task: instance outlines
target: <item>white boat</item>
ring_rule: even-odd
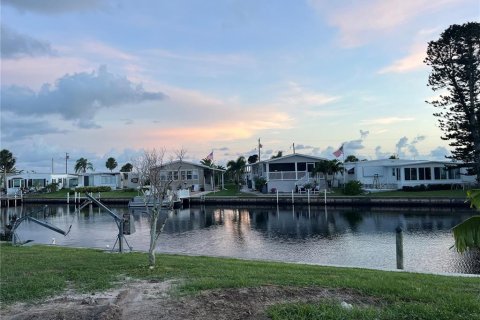
[[[161,203],[161,208],[180,208],[182,204],[183,199],[189,198],[189,190],[178,190],[177,192],[173,192],[167,195],[166,199],[162,200]],[[133,208],[137,207],[142,207],[149,206],[147,207],[155,206],[153,197],[149,199],[148,195],[146,196],[136,196],[131,200],[129,201],[128,206]],[[147,203],[145,202],[147,199]]]

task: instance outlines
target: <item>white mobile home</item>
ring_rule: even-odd
[[[102,173],[98,172],[92,172],[90,173],[83,173],[79,174],[78,187],[109,187],[113,190],[122,188],[120,172],[106,172]]]
[[[56,174],[46,173],[48,174],[40,173],[23,173],[19,174],[12,174],[7,176],[7,194],[17,194],[20,190],[25,191],[38,191],[53,183],[58,184],[57,189],[68,188],[72,188],[77,186],[78,182],[78,176],[73,174]]]
[[[346,174],[346,181],[356,180],[360,181],[365,189],[401,189],[404,187],[412,187],[422,185],[431,185],[446,184],[464,186],[475,182],[475,177],[466,175],[468,169],[457,167],[458,163],[443,161],[417,160],[390,159],[376,160],[345,163]]]
[[[263,177],[267,182],[266,189],[269,193],[272,189],[282,192],[290,192],[296,189],[296,186],[304,185],[310,183],[315,183],[320,184],[324,183],[324,177],[319,177],[321,181],[315,181],[314,173],[315,164],[328,159],[308,155],[296,154],[292,154],[277,158],[261,161],[253,164],[247,165],[246,176],[248,186],[251,186],[256,178]]]

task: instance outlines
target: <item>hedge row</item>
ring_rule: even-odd
[[[450,190],[452,189],[452,185],[450,184],[430,184],[426,185],[422,184],[423,185],[411,186],[403,186],[402,190],[405,191],[427,191],[427,190],[431,191],[440,190]]]
[[[86,186],[88,187],[79,187],[75,188],[75,192],[86,193],[90,193],[107,192],[112,191],[111,187],[105,186],[90,187]]]

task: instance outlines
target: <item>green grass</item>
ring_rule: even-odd
[[[220,197],[224,196],[239,197],[256,197],[256,195],[255,194],[247,193],[240,192],[240,189],[238,185],[232,184],[227,184],[224,186],[224,190],[219,191],[215,192],[212,192],[206,195],[208,197]]]
[[[333,301],[325,301],[319,304],[290,304],[275,306],[269,309],[270,316],[274,319],[471,319],[480,319],[480,278],[453,277],[419,274],[317,266],[241,260],[223,258],[197,257],[174,255],[157,255],[157,267],[151,271],[147,265],[147,255],[143,253],[114,254],[92,249],[77,249],[36,245],[19,247],[2,244],[0,248],[1,267],[0,274],[0,302],[7,304],[22,301],[32,301],[60,293],[68,286],[82,292],[92,292],[106,289],[115,285],[116,280],[126,276],[138,279],[184,279],[182,286],[178,289],[180,294],[193,294],[206,289],[252,287],[270,285],[301,287],[318,287],[344,290],[345,289],[364,297],[369,297],[382,303],[367,307],[355,307],[353,311],[346,312]]]
[[[67,199],[67,190],[60,190],[55,192],[49,193],[36,193],[28,194],[25,196],[29,198],[52,199]],[[116,190],[118,191],[101,192],[100,195],[101,198],[132,198],[138,195],[138,191],[130,191]],[[94,197],[98,197],[98,193],[94,193]],[[73,199],[73,194],[69,196]]]

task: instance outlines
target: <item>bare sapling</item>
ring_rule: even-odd
[[[149,259],[149,264],[150,268],[154,267],[156,262],[155,251],[158,238],[163,231],[169,215],[167,210],[171,210],[171,208],[165,206],[172,196],[170,193],[170,187],[175,178],[179,176],[178,172],[181,166],[176,166],[177,174],[166,175],[161,173],[162,169],[167,168],[174,162],[181,163],[186,153],[183,149],[175,151],[175,155],[166,160],[166,149],[152,149],[144,152],[144,154],[134,161],[134,169],[138,172],[139,180],[139,188],[143,198],[145,211],[149,217],[150,227],[150,241],[148,253]],[[163,210],[165,215],[159,227],[158,222]]]

